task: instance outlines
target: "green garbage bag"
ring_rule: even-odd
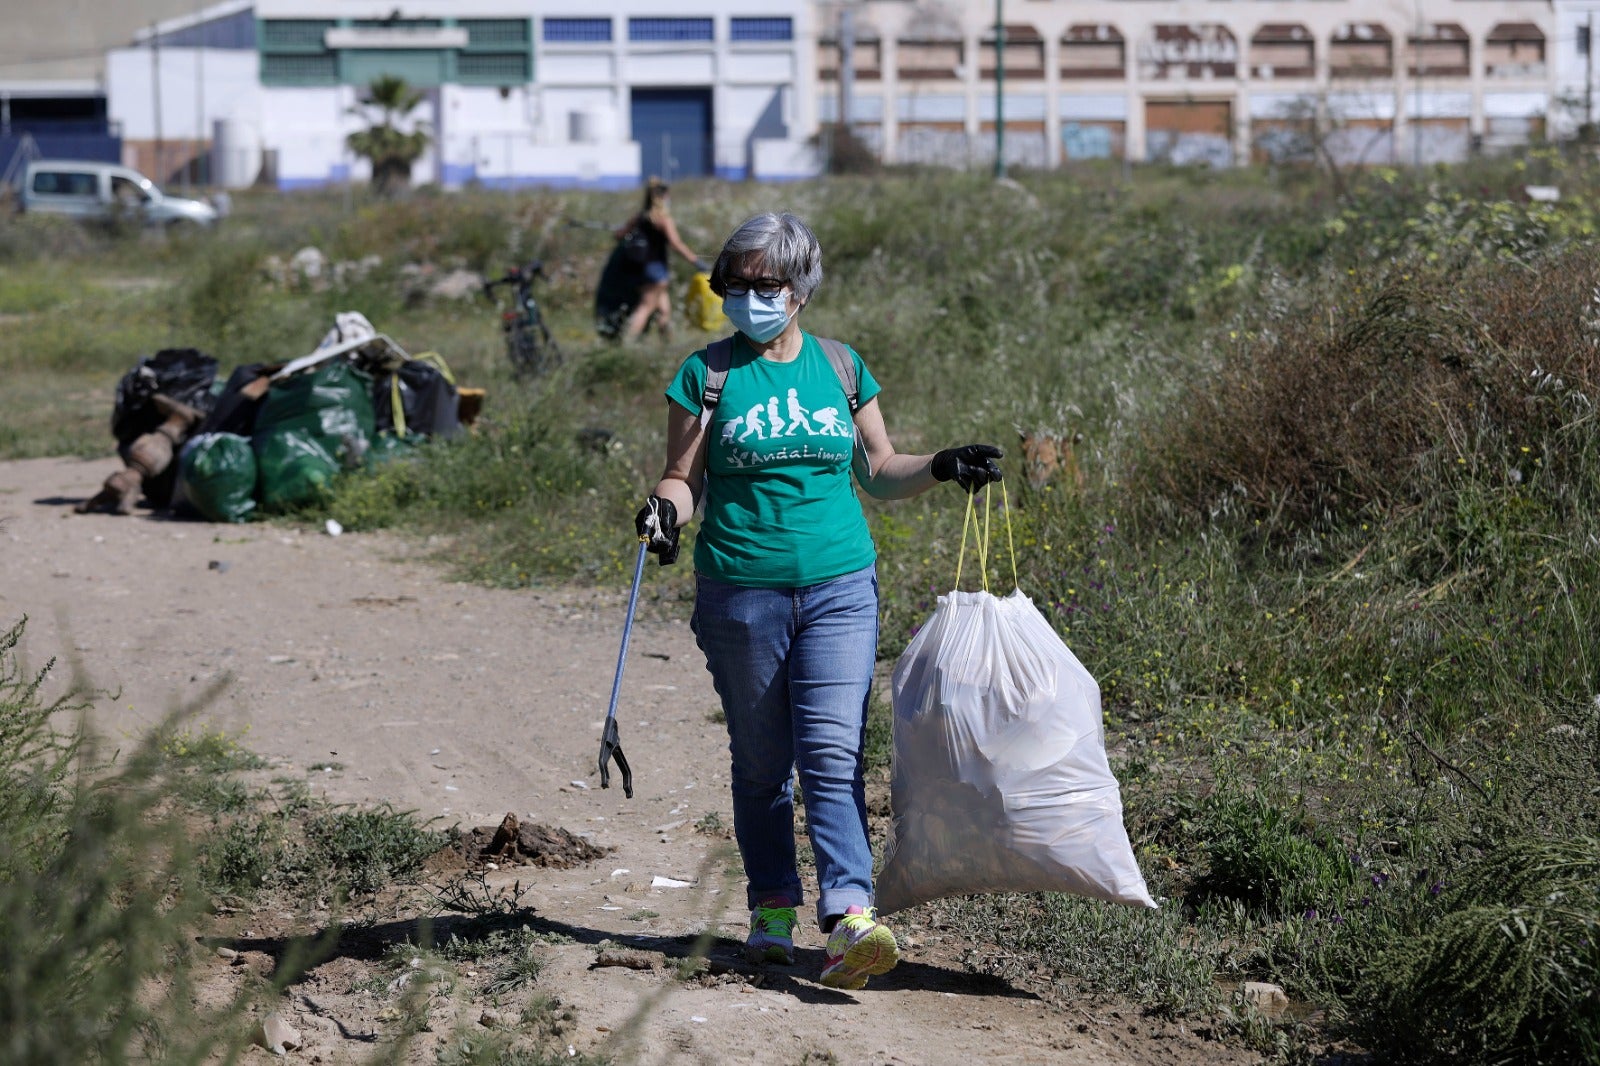
[[[254,495],[257,479],[257,463],[250,439],[231,433],[206,433],[195,437],[185,444],[180,456],[179,479],[183,495],[202,516],[213,522],[243,522],[249,520],[256,507]]]
[[[264,511],[290,510],[318,499],[341,468],[360,466],[375,434],[371,396],[372,378],[343,359],[334,358],[271,386],[256,417],[253,442],[258,468],[257,496]]]
[[[367,466],[377,466],[395,459],[410,459],[416,456],[418,449],[428,444],[430,438],[422,433],[412,432],[400,435],[389,432],[380,432],[374,439],[367,455]]]

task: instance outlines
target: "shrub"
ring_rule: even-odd
[[[1326,317],[1304,313],[1296,304],[1238,331],[1213,372],[1196,378],[1170,424],[1154,428],[1137,489],[1192,517],[1231,512],[1289,523],[1311,523],[1441,500],[1440,488],[1458,484],[1461,474],[1520,481],[1550,478],[1550,466],[1573,452],[1561,440],[1600,396],[1600,350],[1591,342],[1600,323],[1595,294],[1600,278],[1600,254],[1586,249],[1561,252],[1531,271],[1478,266],[1461,276],[1399,265],[1375,277],[1355,276],[1333,287]]]
[[[0,791],[0,880],[10,880],[33,873],[60,849],[66,832],[65,814],[71,803],[67,785],[82,737],[59,732],[52,721],[82,708],[65,696],[53,701],[42,701],[41,689],[54,665],[54,659],[32,676],[21,671],[16,652],[26,628],[25,616],[0,635],[0,771],[5,779]]]
[[[1320,832],[1302,806],[1291,811],[1273,804],[1257,791],[1241,795],[1231,790],[1213,797],[1202,817],[1201,836],[1210,865],[1195,888],[1202,895],[1215,895],[1240,900],[1273,916],[1286,916],[1341,903],[1355,876],[1349,857],[1325,832]]]
[[[62,216],[26,214],[0,219],[0,263],[15,264],[56,261],[88,254],[102,244],[96,234],[76,220]]]
[[[1568,840],[1518,839],[1462,869],[1450,891],[1449,912],[1434,925],[1377,957],[1358,996],[1367,1010],[1360,1026],[1375,1043],[1404,1061],[1442,1063],[1574,1063],[1600,1060],[1600,839],[1579,838]]]
[[[206,904],[181,824],[164,807],[163,757],[150,745],[141,746],[114,767],[101,764],[82,730],[59,733],[49,723],[54,713],[74,710],[76,704],[40,701],[40,687],[49,669],[31,677],[19,673],[15,652],[26,620],[0,636],[0,812],[0,1034],[0,1057],[8,1062],[50,1064],[200,1061],[207,1052],[220,1053],[228,1042],[214,1031],[186,1028],[183,1019],[193,1018],[185,959],[192,930]]]
[[[305,824],[306,841],[317,857],[317,868],[332,871],[338,881],[355,893],[370,894],[396,878],[410,876],[420,869],[423,860],[443,846],[443,835],[421,826],[411,814],[384,807],[371,810],[336,811],[315,816]]]

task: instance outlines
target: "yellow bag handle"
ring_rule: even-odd
[[[974,518],[976,493],[969,493],[964,517],[961,546],[959,553],[954,587],[959,590],[969,530],[974,531],[974,543],[979,562],[983,591],[989,591],[988,572],[988,556],[991,539],[991,521],[993,509],[989,505],[989,496],[986,488],[984,492],[985,502],[983,525],[980,531]],[[1020,588],[1014,546],[1008,496],[1002,480],[1000,485],[1007,540],[1015,588]]]
[[[408,434],[403,405],[400,376],[397,368],[390,373],[391,384],[390,388],[391,396],[392,419],[396,436],[403,439]],[[426,362],[438,369],[441,375],[453,387],[456,383],[454,377],[443,357],[437,351],[426,351],[411,357],[411,361]]]
[[[420,361],[429,363],[439,370],[441,374],[449,384],[453,385],[457,384],[453,375],[441,354],[436,351],[430,350],[418,354],[412,357],[412,361]]]

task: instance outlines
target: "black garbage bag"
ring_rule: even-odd
[[[248,438],[254,433],[256,414],[265,396],[264,380],[274,365],[258,362],[240,366],[233,371],[214,400],[205,419],[195,433],[229,433]]]
[[[159,427],[164,419],[150,400],[157,392],[202,411],[210,411],[213,401],[212,390],[218,364],[212,356],[191,348],[162,350],[139,361],[118,383],[111,423],[111,430],[119,446],[124,446]]]
[[[616,340],[639,299],[639,293],[644,281],[643,268],[624,253],[624,242],[618,242],[604,265],[596,289],[594,308],[596,331],[603,338]]]
[[[456,436],[461,432],[458,391],[447,366],[436,353],[423,353],[375,376],[373,397],[376,430],[380,434],[392,434],[402,438],[415,434],[444,439]]]

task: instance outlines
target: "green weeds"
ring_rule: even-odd
[[[49,702],[40,695],[52,666],[32,675],[21,672],[16,651],[26,624],[21,620],[0,636],[0,771],[6,786],[0,790],[0,964],[5,975],[0,1001],[0,1024],[7,1061],[39,1063],[126,1062],[134,1060],[197,1061],[201,1051],[226,1045],[193,1029],[186,944],[206,902],[195,881],[190,842],[182,824],[163,804],[169,790],[160,753],[146,743],[112,764],[105,764],[85,733],[59,720],[85,709],[71,697]]]
[[[1562,1062],[1594,1057],[1600,761],[1596,722],[1600,472],[1594,412],[1600,403],[1600,260],[1587,245],[1599,219],[1592,163],[1543,153],[1460,168],[1354,173],[1335,191],[1303,173],[1084,169],[996,184],[973,175],[851,177],[783,188],[684,186],[675,205],[692,247],[706,252],[750,211],[781,206],[805,215],[823,239],[826,275],[806,325],[857,346],[880,384],[889,432],[906,453],[1043,429],[1074,438],[1079,477],[1025,477],[1013,454],[984,573],[968,539],[962,586],[1027,591],[1099,681],[1130,837],[1164,908],[1150,915],[1057,896],[996,897],[939,904],[952,926],[1007,947],[970,961],[1067,994],[1083,988],[1131,996],[1166,1015],[1223,1018],[1234,1035],[1288,1062],[1320,1040],[1349,1039],[1399,1062]],[[468,437],[339,481],[324,513],[352,529],[394,527],[433,535],[460,574],[499,586],[576,580],[622,588],[632,568],[632,511],[660,470],[665,425],[660,389],[700,335],[616,350],[594,341],[588,306],[607,244],[567,220],[621,220],[634,206],[621,194],[543,193],[518,197],[420,195],[400,204],[355,204],[330,196],[240,198],[241,225],[181,245],[152,245],[33,222],[0,225],[0,363],[14,374],[0,417],[0,456],[103,452],[111,384],[137,356],[176,340],[212,348],[226,364],[309,351],[338,310],[358,306],[409,350],[440,349],[461,380],[491,389],[483,421]],[[205,809],[219,822],[200,865],[212,882],[245,893],[279,876],[299,884],[333,884],[315,871],[337,863],[351,892],[406,875],[433,835],[396,812],[336,815],[297,804],[246,813],[214,795]],[[408,260],[495,269],[538,256],[551,275],[541,293],[569,362],[540,384],[511,380],[490,309],[400,300],[398,270]],[[953,582],[962,551],[963,499],[944,490],[902,504],[866,504],[880,556],[883,655],[895,657]],[[22,774],[8,798],[42,834],[15,837],[19,865],[47,862],[66,829],[63,780]],[[379,258],[366,279],[283,289],[263,282],[258,265],[313,242],[338,259]],[[1316,1029],[1229,1010],[1218,982],[1273,980],[1321,1019]],[[136,262],[162,284],[83,295],[60,266],[94,258],[124,275]],[[480,1033],[451,1047],[458,1062],[544,1061],[512,1039]],[[689,595],[690,566],[651,570],[646,609],[681,612]],[[869,713],[868,763],[888,765],[890,716],[880,695]],[[70,750],[29,725],[34,764],[66,772]],[[1531,177],[1564,187],[1559,204],[1529,204],[1518,192]]]

